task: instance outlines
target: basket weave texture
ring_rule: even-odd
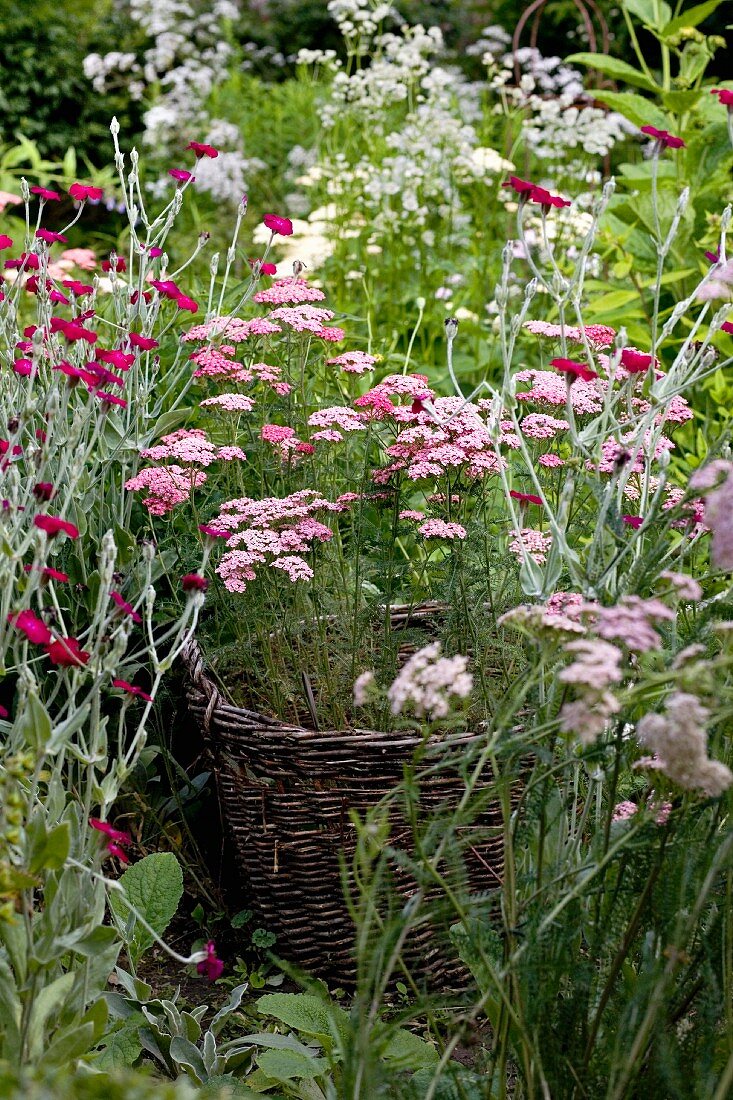
[[[348,811],[363,815],[403,780],[404,769],[421,743],[419,736],[402,732],[384,733],[360,729],[314,732],[225,702],[207,670],[200,648],[193,640],[182,654],[187,674],[186,693],[190,713],[199,724],[216,779],[220,802],[248,902],[261,925],[277,935],[276,953],[311,973],[342,985],[350,985],[356,976],[353,955],[354,928],[343,894],[341,859],[349,866],[356,847],[356,832]],[[497,804],[484,809],[463,831],[464,873],[471,892],[495,891],[501,882],[503,845],[500,809]],[[444,937],[440,940],[429,921],[412,930],[403,955],[413,971],[432,984],[466,977],[461,964]],[[420,806],[423,813],[457,803],[465,788],[460,775],[449,767],[439,770],[421,785]],[[391,815],[390,845],[410,851],[411,832],[398,810]],[[416,887],[402,867],[392,869],[396,888],[406,899]],[[479,740],[475,733],[450,738],[450,752],[467,750]]]

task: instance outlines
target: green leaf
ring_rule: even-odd
[[[651,125],[659,129],[669,129],[667,117],[653,102],[635,93],[629,92],[615,92],[600,88],[595,94],[597,99],[621,114],[636,126]]]
[[[647,26],[660,30],[668,23],[672,15],[672,10],[666,2],[658,2],[658,0],[623,0],[623,4],[627,11],[636,16]]]
[[[191,1078],[199,1084],[203,1084],[206,1080],[208,1075],[201,1054],[195,1045],[181,1036],[177,1035],[171,1040],[169,1052],[170,1057],[177,1067],[181,1067]]]
[[[75,974],[70,971],[57,978],[39,991],[33,1000],[31,1011],[29,1016],[27,1037],[29,1056],[33,1061],[38,1060],[48,1044],[48,1036],[46,1032],[46,1027],[49,1017],[59,1014],[65,1003],[74,984]]]
[[[664,37],[670,37],[677,34],[682,29],[688,27],[695,27],[701,23],[719,7],[723,0],[704,0],[706,1],[688,9],[664,25],[661,29]]]
[[[51,737],[52,727],[50,718],[37,693],[32,688],[28,693],[21,722],[21,733],[29,744],[39,752],[44,752]]]
[[[579,63],[611,77],[613,79],[637,86],[654,93],[659,90],[658,86],[644,74],[625,61],[603,54],[579,52],[566,58],[567,63]]]
[[[594,316],[599,316],[606,313],[623,307],[638,299],[638,292],[633,290],[625,290],[620,289],[611,291],[594,299],[593,304],[593,308]]]
[[[382,1055],[384,1060],[394,1063],[396,1068],[415,1070],[435,1064],[439,1059],[438,1053],[433,1046],[420,1037],[404,1029],[398,1029],[390,1040]]]
[[[704,93],[699,90],[675,91],[663,93],[661,97],[663,103],[666,109],[671,112],[680,115],[693,109],[701,99]]]
[[[70,830],[69,823],[65,822],[48,831],[39,812],[30,822],[27,831],[29,846],[28,868],[31,874],[35,874],[43,870],[60,870],[64,865],[69,853],[70,845]]]
[[[22,1014],[22,1008],[17,989],[15,978],[12,971],[5,958],[0,955],[0,1051],[5,1059],[10,1062],[15,1062],[20,1056],[21,1041],[20,1034],[20,1026]]]
[[[279,1082],[287,1082],[294,1079],[305,1078],[314,1078],[324,1073],[329,1066],[325,1059],[306,1056],[295,1051],[281,1050],[267,1050],[258,1055],[257,1062],[262,1071],[273,1080]]]
[[[253,1091],[242,1080],[223,1074],[218,1074],[209,1078],[207,1082],[200,1091],[199,1095],[203,1098],[212,1098],[212,1100],[256,1100],[260,1100],[261,1094]]]
[[[137,1027],[123,1027],[111,1034],[101,1052],[93,1061],[94,1067],[104,1070],[110,1070],[133,1065],[141,1054],[142,1048],[137,1032]],[[145,1019],[140,1016],[140,1021]]]
[[[64,1067],[68,1069],[69,1064],[88,1052],[94,1040],[95,1028],[93,1022],[87,1022],[57,1036],[49,1048],[43,1052],[43,1067]]]
[[[347,1030],[349,1023],[347,1014],[340,1006],[328,1003],[316,996],[305,994],[278,993],[263,995],[256,1003],[257,1012],[271,1016],[304,1035],[333,1038]]]
[[[147,922],[158,936],[162,935],[176,912],[183,893],[183,879],[181,867],[174,853],[152,853],[126,870],[119,880],[129,901]],[[127,939],[128,949],[134,964],[154,942],[154,937],[133,918],[131,935]],[[130,909],[122,895],[114,891],[110,896],[110,905],[121,929],[126,930],[130,917]]]

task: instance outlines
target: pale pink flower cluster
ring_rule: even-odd
[[[697,299],[703,301],[722,299],[729,300],[733,299],[733,260],[729,260],[725,263],[716,265],[713,277],[700,287],[697,293]]]
[[[628,820],[635,816],[638,812],[640,808],[637,804],[630,801],[624,801],[616,804],[612,817],[612,822],[616,823]],[[672,810],[672,804],[669,802],[655,803],[650,798],[648,805],[649,810],[656,815],[654,819],[656,824],[661,825],[666,823]]]
[[[201,471],[174,465],[145,468],[125,483],[125,489],[132,490],[148,489],[148,496],[141,501],[153,515],[163,515],[171,511],[175,506],[188,500],[194,489],[201,486],[207,479],[207,475]]]
[[[205,431],[198,429],[180,429],[163,437],[156,446],[142,450],[140,454],[143,458],[161,461],[171,458],[187,464],[207,466],[218,459],[228,460],[247,457],[238,447],[217,448],[208,438]]]
[[[733,783],[733,774],[724,763],[709,758],[707,748],[707,730],[711,714],[695,695],[685,692],[674,691],[667,697],[663,714],[647,714],[637,723],[637,735],[640,742],[652,751],[654,758],[649,764],[662,772],[675,783],[687,790],[700,790],[710,797],[717,797]]]
[[[668,581],[679,599],[692,602],[696,602],[703,598],[703,590],[699,583],[692,577],[687,574],[669,570],[666,570],[660,573],[660,579]]]
[[[399,519],[404,520],[422,521],[425,518],[424,513],[418,510],[407,509],[399,512]]]
[[[521,605],[501,615],[497,620],[498,625],[511,627],[533,639],[549,638],[555,645],[560,634],[572,635],[585,634],[586,627],[576,618],[573,610],[569,609],[567,613],[556,609],[548,610],[548,605]]]
[[[193,377],[210,377],[225,376],[230,379],[237,381],[243,380],[244,369],[241,364],[229,357],[235,350],[232,345],[223,345],[219,347],[207,347],[191,354],[190,358],[196,366]]]
[[[335,443],[342,442],[344,437],[338,429],[326,428],[312,433],[309,438],[311,443],[318,442],[331,442]]]
[[[266,424],[262,426],[260,434],[263,441],[272,444],[278,452],[284,462],[291,458],[301,442],[292,427],[275,424]]]
[[[522,528],[520,532],[515,530],[509,531],[513,538],[508,547],[509,551],[516,555],[521,562],[525,553],[540,565],[546,561],[547,554],[552,544],[552,536],[530,528]]]
[[[233,393],[226,393],[207,398],[200,402],[200,407],[216,407],[229,412],[250,412],[254,406],[254,400],[250,397],[241,394]]]
[[[343,371],[360,375],[372,370],[378,358],[360,350],[350,351],[335,357],[327,360],[327,364],[340,366]]]
[[[219,514],[210,524],[216,528],[234,532],[227,542],[227,550],[216,569],[230,592],[245,592],[248,582],[256,579],[255,565],[264,565],[285,572],[292,581],[312,579],[313,570],[301,555],[313,551],[315,544],[329,542],[333,536],[332,530],[314,517],[316,512],[341,510],[345,505],[331,503],[312,490],[302,490],[284,498],[241,498],[223,503]]]
[[[556,418],[548,414],[540,413],[530,413],[524,417],[521,423],[522,434],[528,438],[540,440],[552,439],[562,432],[568,431],[570,426],[567,420]]]
[[[524,402],[534,402],[540,405],[566,406],[569,391],[572,408],[578,414],[598,413],[603,409],[604,385],[601,379],[595,379],[589,382],[577,378],[569,387],[565,377],[553,371],[526,369],[516,373],[515,378],[520,381],[531,382],[531,389],[516,393],[517,400]]]
[[[449,658],[441,656],[442,648],[440,642],[434,642],[418,651],[410,657],[387,691],[391,712],[396,715],[410,708],[418,717],[443,718],[449,714],[452,704],[452,696],[464,700],[470,696],[473,685],[473,677],[467,670],[469,658],[459,655]]]
[[[611,685],[619,683],[622,678],[621,665],[622,653],[618,647],[596,639],[583,638],[568,642],[564,649],[575,656],[575,660],[561,671],[558,678],[561,682],[572,684],[580,694],[580,698],[562,705],[559,716],[564,731],[575,734],[584,745],[592,744],[604,731],[610,718],[620,710],[620,704],[610,689]]]
[[[622,434],[619,440],[611,439],[604,441],[601,448],[602,454],[601,460],[597,465],[589,460],[586,465],[590,469],[596,469],[602,473],[616,473],[621,469],[628,473],[642,473],[647,462],[660,459],[663,455],[675,448],[675,444],[666,436],[660,435],[654,439],[654,450],[651,454],[652,435],[651,431],[646,431],[641,447],[634,432]],[[633,457],[633,463],[626,461],[627,457]]]
[[[610,347],[616,335],[616,330],[609,326],[599,325],[592,325],[580,327],[555,324],[543,321],[530,320],[524,323],[523,327],[533,334],[557,340],[564,334],[566,340],[572,343],[583,343],[583,334],[590,345],[596,348]]]
[[[355,706],[360,707],[367,705],[374,691],[375,685],[375,674],[371,669],[360,674],[355,681],[353,687],[353,698]]]
[[[721,569],[729,571],[733,570],[733,464],[725,460],[714,460],[695,472],[690,479],[690,488],[704,491],[705,511],[705,519],[712,531],[711,557],[714,564]]]
[[[225,337],[234,344],[244,341],[249,335],[249,322],[242,319],[230,316],[216,316],[203,323],[192,327],[181,337],[185,342],[210,341]]]
[[[668,621],[673,621],[676,617],[675,611],[658,599],[654,598],[645,599],[636,595],[623,596],[614,606],[606,607],[594,604],[587,607],[595,616],[594,630],[601,638],[619,642],[632,652],[644,652],[661,647],[662,640],[653,624]]]
[[[283,306],[271,311],[267,318],[268,322],[280,322],[298,333],[309,332],[324,339],[337,341],[344,338],[345,333],[341,330],[327,327],[324,322],[332,320],[334,315],[331,310],[307,304],[292,307]],[[332,335],[336,333],[341,335]]]
[[[324,300],[325,294],[319,289],[299,279],[291,277],[275,281],[269,288],[259,291],[252,296],[254,302],[279,306],[288,305],[293,305]]]
[[[426,538],[439,538],[449,540],[458,539],[463,541],[466,537],[466,529],[460,524],[452,522],[447,522],[437,518],[433,518],[427,520],[420,525],[418,530],[421,535]]]
[[[546,600],[545,609],[548,616],[560,616],[567,615],[572,617],[579,615],[586,605],[582,594],[575,592],[555,592]]]
[[[365,429],[365,419],[351,407],[345,406],[332,406],[315,412],[310,415],[308,421],[309,426],[321,428],[330,428],[337,427],[346,433]]]
[[[477,406],[465,403],[458,397],[440,397],[431,402],[431,413],[422,407],[423,398],[413,396],[413,402],[422,405],[416,411],[404,406],[393,408],[387,397],[388,404],[395,419],[407,425],[399,431],[395,442],[386,448],[386,453],[393,461],[387,466],[375,472],[374,479],[378,484],[384,484],[397,472],[403,471],[410,480],[441,477],[450,470],[461,470],[468,478],[477,479],[498,472],[506,462],[497,451],[500,445],[514,446],[514,434],[506,430],[507,422],[500,426],[496,437],[480,414]],[[371,394],[381,389],[381,383]]]

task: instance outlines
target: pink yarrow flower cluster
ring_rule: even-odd
[[[147,467],[125,483],[125,489],[132,491],[147,490],[148,495],[144,497],[142,502],[152,514],[162,516],[173,510],[176,506],[189,500],[194,490],[206,482],[208,476],[202,471],[195,470],[191,467],[185,468],[174,464],[160,467]]]
[[[459,654],[450,658],[442,656],[442,648],[440,642],[434,642],[418,651],[408,660],[387,691],[391,712],[396,715],[410,709],[417,717],[427,716],[432,719],[443,718],[449,714],[455,700],[466,699],[470,696],[473,685],[473,677],[468,671],[468,658]]]
[[[590,325],[581,327],[555,324],[548,322],[531,320],[524,322],[523,327],[533,334],[555,340],[561,339],[563,335],[568,342],[582,344],[587,341],[590,346],[597,349],[611,347],[616,336],[616,330],[609,326],[601,325]]]
[[[254,294],[253,301],[262,304],[268,304],[277,306],[294,305],[325,300],[325,294],[319,288],[312,286],[300,279],[292,277],[278,280],[270,287]]]

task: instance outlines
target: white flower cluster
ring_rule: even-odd
[[[387,691],[392,713],[396,715],[410,708],[417,717],[443,718],[449,715],[454,698],[465,699],[469,697],[473,687],[473,677],[467,670],[468,658],[460,655],[449,658],[441,656],[441,646],[439,642],[434,642],[415,653],[407,662]]]
[[[337,23],[340,31],[346,40],[373,36],[384,21],[396,13],[390,4],[371,0],[330,0],[328,7],[328,12]]]
[[[567,161],[569,149],[595,157],[605,156],[626,133],[637,131],[621,115],[595,107],[583,89],[582,74],[568,65],[559,57],[544,57],[536,47],[524,47],[497,58],[497,49],[487,48],[482,58],[488,69],[490,86],[524,109],[526,115],[522,132],[524,141],[536,156],[553,161]],[[519,86],[514,86],[517,68],[520,75]]]
[[[144,143],[152,147],[164,147],[180,136],[182,128],[201,122],[204,100],[226,73],[232,51],[223,33],[224,24],[239,17],[240,2],[232,0],[126,0],[130,18],[146,36],[149,43],[140,57],[129,53],[112,52],[104,56],[92,54],[85,59],[84,72],[97,92],[103,93],[115,84],[125,84],[132,99],[141,100],[150,87],[161,88],[161,94],[144,116],[145,128]]]

